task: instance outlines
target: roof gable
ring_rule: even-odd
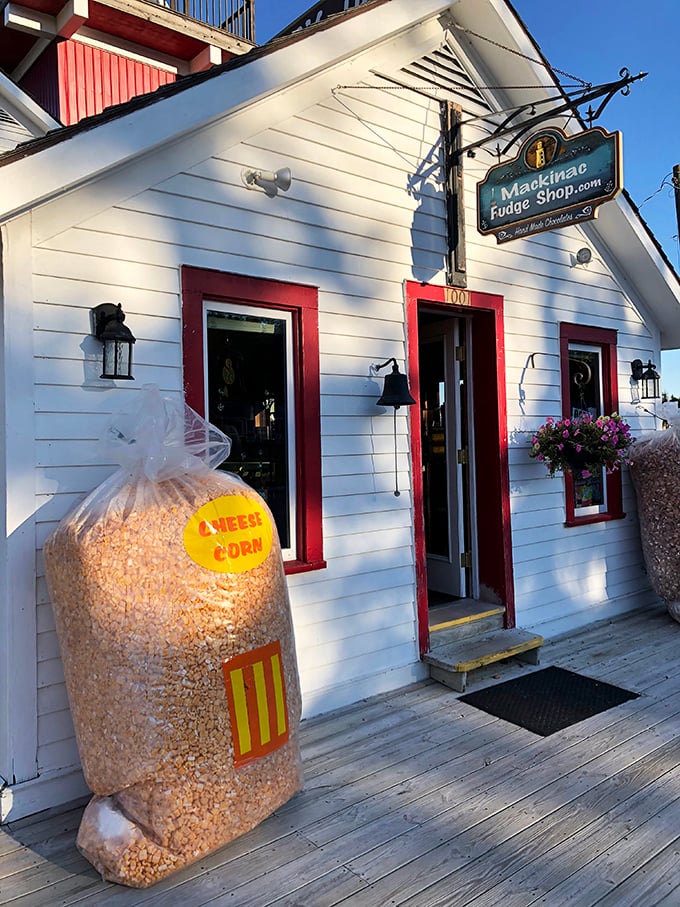
[[[526,86],[532,86],[532,99],[564,98],[560,85],[528,33],[505,0],[417,0],[369,0],[357,8],[259,48],[220,67],[131,102],[18,149],[0,165],[0,220],[32,210],[36,239],[41,240],[198,162],[237,144],[325,98],[341,83],[355,84],[370,74],[388,83],[427,93],[434,99],[463,99],[466,107],[491,125],[527,100]],[[634,270],[625,264],[626,280],[639,299],[651,299],[665,349],[680,345],[680,285],[676,273],[625,193],[605,207],[607,213],[585,226],[620,263],[636,261]],[[569,131],[582,128],[572,121]]]
[[[452,5],[441,0],[420,0],[415,15],[410,0],[373,0],[346,15],[289,38],[264,46],[213,71],[204,72],[182,84],[170,85],[94,117],[23,146],[0,160],[0,219],[5,219],[44,203],[148,156],[158,149],[177,148],[202,130],[206,134],[221,124],[230,131],[242,114],[248,113],[251,134],[261,128],[261,123],[270,123],[314,102],[314,97],[326,95],[342,75],[346,78],[351,70],[370,69],[367,63],[398,55],[400,46],[412,47],[414,56],[437,45],[442,36],[435,17]],[[236,130],[233,145],[240,133]],[[166,155],[171,166],[172,155]]]
[[[0,114],[4,124],[10,123],[15,124],[18,141],[22,141],[29,137],[42,136],[51,130],[59,128],[60,124],[54,119],[4,73],[0,72]]]

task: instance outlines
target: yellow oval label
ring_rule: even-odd
[[[206,503],[187,522],[184,532],[184,546],[189,556],[200,566],[218,572],[232,573],[245,572],[253,569],[265,561],[271,551],[273,536],[273,528],[269,515],[258,501],[242,495],[225,495]]]

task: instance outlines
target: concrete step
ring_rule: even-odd
[[[523,661],[533,664],[539,664],[539,650],[544,641],[543,637],[521,629],[516,628],[496,631],[485,635],[438,647],[423,655],[423,660],[430,665],[430,677],[459,692],[465,692],[468,672],[483,666],[512,657],[516,657]]]
[[[429,616],[430,648],[432,649],[451,644],[461,639],[489,633],[504,627],[505,610],[504,606],[467,599],[444,606],[432,609]]]

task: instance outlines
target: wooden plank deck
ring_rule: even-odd
[[[144,891],[104,883],[73,846],[81,809],[14,823],[0,830],[0,904],[31,907],[137,907],[238,907],[304,907],[414,905],[418,907],[559,905],[635,907],[680,905],[680,627],[660,608],[635,614],[545,643],[541,665],[555,664],[641,693],[633,700],[544,739],[457,701],[460,695],[436,683],[423,683],[302,724],[301,735],[306,778],[305,790],[256,829],[197,864]],[[470,676],[469,690],[541,668],[509,662],[484,668]]]

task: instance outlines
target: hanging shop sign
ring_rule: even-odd
[[[310,26],[316,24],[331,15],[349,10],[362,5],[368,0],[322,0],[309,9],[281,32],[276,37],[293,34],[293,33]]]
[[[569,138],[559,128],[548,128],[527,138],[515,160],[491,168],[483,181],[477,184],[478,230],[483,234],[494,234],[499,243],[575,224],[595,218],[598,206],[615,198],[622,189],[621,132],[609,133],[598,126]]]

